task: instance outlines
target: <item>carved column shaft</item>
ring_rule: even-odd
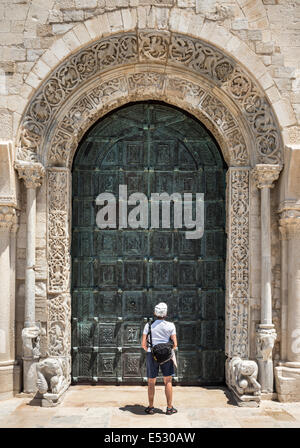
[[[278,165],[262,165],[256,165],[252,174],[257,187],[261,190],[261,319],[260,324],[257,330],[257,357],[259,368],[259,381],[262,387],[262,393],[273,393],[273,369],[272,352],[277,335],[272,321],[272,275],[271,252],[271,231],[270,208],[270,190],[273,186],[273,182],[278,179],[281,167]]]
[[[293,238],[289,240],[289,263],[288,280],[289,284],[288,301],[288,335],[287,354],[288,362],[293,363],[297,363],[297,367],[300,367],[300,231],[298,237],[299,238]]]
[[[5,205],[0,205],[0,367],[9,364],[14,364],[14,359],[15,355],[14,350],[14,337],[13,339],[15,321],[14,323],[14,301],[12,302],[11,292],[10,288],[11,284],[10,280],[11,258],[11,231],[13,231],[16,223],[16,211],[14,207]]]
[[[282,360],[275,369],[276,388],[278,395],[278,399],[283,402],[300,400],[300,201],[285,201],[281,206],[279,210],[280,216],[280,229],[282,240],[281,246],[282,254],[282,261],[286,263],[286,267],[282,266],[285,271],[283,278],[285,283],[282,288],[286,295],[282,298],[284,303],[284,308],[282,311],[282,321],[285,329],[284,338],[284,346],[281,352]]]
[[[27,225],[26,240],[26,260],[25,283],[25,318],[24,327],[30,327],[35,325],[35,248],[36,226],[36,188],[27,188],[27,197],[26,220]]]
[[[270,188],[265,186],[261,188],[261,324],[265,327],[272,326],[272,312],[271,273],[271,235],[270,212]]]
[[[287,359],[287,323],[288,301],[288,266],[289,262],[288,253],[288,242],[285,236],[285,229],[282,227],[280,227],[281,237],[281,337],[280,352],[281,360]]]
[[[35,241],[36,231],[36,188],[41,185],[41,181],[44,175],[45,170],[40,163],[18,162],[15,166],[18,172],[20,178],[24,180],[27,191],[26,222],[26,261],[25,284],[25,305],[24,328],[22,332],[23,346],[23,367],[24,389],[24,393],[33,393],[37,390],[36,383],[36,364],[39,357],[39,328],[36,324],[35,319],[35,253],[36,245]]]
[[[295,364],[300,368],[300,342],[296,343],[298,338],[300,341],[300,204],[293,204],[285,203],[280,209],[281,216],[280,223],[280,227],[282,238],[282,250],[285,250],[287,266],[287,281],[288,285],[287,294],[287,305],[286,322],[287,326],[286,343],[286,358],[288,363]]]

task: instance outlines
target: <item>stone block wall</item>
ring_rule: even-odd
[[[0,87],[1,91],[0,102],[0,137],[13,137],[28,98],[39,83],[47,69],[45,62],[40,62],[35,72],[31,72],[36,63],[40,60],[50,46],[67,32],[78,25],[106,12],[110,12],[109,21],[110,28],[116,31],[129,19],[129,11],[138,16],[139,22],[145,21],[145,25],[151,28],[166,28],[170,20],[176,20],[180,13],[180,20],[184,23],[185,17],[191,10],[197,14],[197,27],[207,25],[207,31],[211,23],[217,23],[247,45],[251,50],[257,54],[267,69],[268,74],[275,82],[283,102],[276,112],[284,115],[291,125],[299,124],[300,116],[300,29],[299,25],[300,15],[299,3],[294,0],[225,0],[221,2],[217,0],[63,0],[59,1],[49,0],[0,0]],[[270,79],[265,78],[266,88]]]

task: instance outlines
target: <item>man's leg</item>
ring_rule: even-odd
[[[165,376],[164,379],[165,389],[165,393],[167,401],[167,406],[168,408],[172,408],[172,376]]]
[[[148,393],[149,407],[153,407],[154,400],[155,388],[156,378],[148,378]]]

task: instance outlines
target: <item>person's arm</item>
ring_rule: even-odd
[[[172,339],[174,346],[173,344],[173,349],[176,349],[178,345],[177,342],[177,338],[176,334],[171,335],[170,338]]]
[[[147,342],[147,334],[143,334],[142,336],[142,340],[141,347],[146,351],[148,351]]]

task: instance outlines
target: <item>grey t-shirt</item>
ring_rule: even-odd
[[[153,322],[151,326],[152,342],[153,346],[160,343],[165,343],[169,342],[170,336],[175,335],[176,333],[176,329],[174,323],[159,319],[158,319]],[[149,324],[147,323],[144,328],[143,333],[147,335],[149,330]],[[148,348],[148,352],[151,352],[151,348],[149,346]]]

